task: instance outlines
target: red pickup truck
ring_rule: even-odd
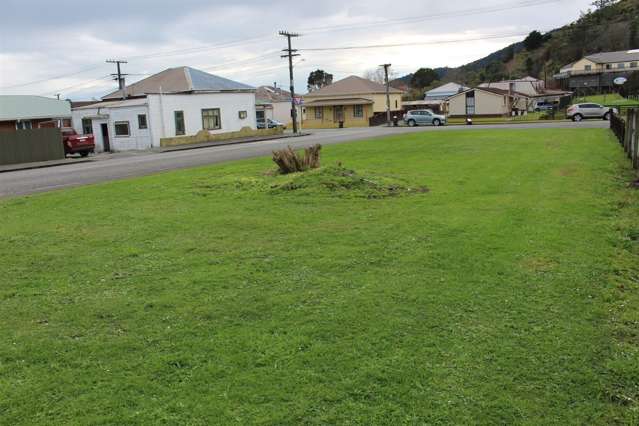
[[[86,135],[78,135],[73,128],[61,128],[65,155],[79,153],[82,157],[86,157],[89,153],[93,153],[95,150],[94,136],[90,134]]]

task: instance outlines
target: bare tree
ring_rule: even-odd
[[[380,84],[385,84],[385,76],[384,69],[380,67],[372,69],[366,70],[362,77]],[[394,79],[395,73],[391,70],[389,70],[389,80]]]

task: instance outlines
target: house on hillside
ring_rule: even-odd
[[[375,123],[376,116],[385,116],[386,108],[386,86],[357,76],[351,76],[304,96],[304,128],[331,128],[340,127],[340,123],[345,127],[364,127]],[[390,87],[390,103],[391,110],[398,114],[402,108],[402,90]]]
[[[592,93],[597,93],[614,90],[614,85],[613,81],[618,77],[627,77],[634,71],[639,71],[639,49],[624,51],[604,52],[588,55],[573,63],[563,66],[558,74],[553,77],[560,83],[561,88],[565,90],[572,90],[577,91],[581,94]]]
[[[511,115],[513,112],[517,114],[529,110],[531,102],[531,98],[524,93],[493,88],[479,88],[469,89],[452,96],[447,99],[447,110],[450,117],[472,117],[476,116],[487,117],[499,117]]]
[[[292,127],[291,108],[291,93],[276,86],[259,86],[256,91],[256,108],[257,120],[261,121],[269,118],[276,121],[283,123],[288,127]],[[298,117],[301,117],[301,107],[298,107]]]
[[[65,100],[59,100],[40,96],[22,95],[2,95],[0,98],[0,131],[13,131],[17,130],[47,127],[63,127],[71,125],[71,107],[69,102]]]
[[[161,138],[195,135],[203,130],[212,134],[238,131],[245,127],[256,129],[256,113],[255,88],[250,86],[188,67],[179,67],[165,70],[103,97],[101,102],[72,109],[73,125],[77,132],[94,134],[98,151],[142,150],[160,146]]]

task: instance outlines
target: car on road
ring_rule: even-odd
[[[444,115],[435,114],[432,110],[413,110],[407,112],[403,117],[404,123],[409,126],[412,127],[420,125],[429,125],[438,126],[445,125],[447,121]]]
[[[263,119],[258,119],[257,122],[257,128],[259,129],[263,129],[267,128],[269,129],[281,127],[281,128],[286,129],[286,126],[282,123],[278,121],[273,119],[267,118],[266,121],[266,125]]]
[[[95,151],[95,147],[94,136],[90,134],[84,135],[78,135],[76,131],[72,128],[61,128],[62,137],[65,155],[72,154],[79,154],[84,158]]]
[[[609,120],[612,114],[618,114],[618,110],[614,108],[608,107],[593,103],[583,103],[579,104],[575,104],[568,107],[566,117],[574,121],[578,122],[584,119],[594,118],[598,119]]]
[[[535,108],[535,112],[541,112],[550,111],[554,110],[555,107],[553,103],[549,102],[541,101],[536,104]]]

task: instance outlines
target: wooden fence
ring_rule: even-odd
[[[65,156],[60,128],[40,128],[38,129],[30,129],[11,131],[0,131],[0,165],[36,162],[63,159]]]
[[[639,169],[639,108],[630,108],[625,111],[625,119],[617,115],[612,115],[610,122],[610,126],[612,130],[617,137],[624,150],[632,162],[633,168]]]

